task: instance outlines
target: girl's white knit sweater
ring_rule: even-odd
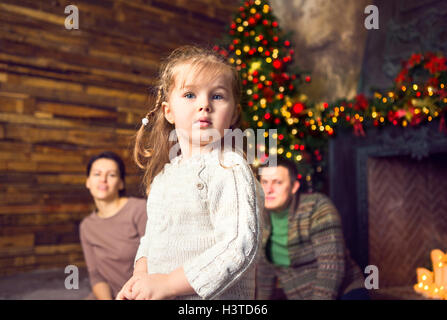
[[[247,163],[241,155],[233,151],[225,151],[219,164],[219,149],[207,153],[197,154],[183,160],[181,155],[171,160],[153,180],[147,202],[148,217],[145,235],[141,238],[135,261],[144,256],[147,257],[148,272],[167,274],[182,265],[187,279],[198,295],[183,296],[178,299],[254,299],[255,289],[255,266],[260,244],[261,228],[260,215],[264,206],[264,194],[260,185]]]

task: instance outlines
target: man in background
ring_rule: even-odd
[[[265,209],[263,213],[263,236],[261,257],[257,269],[257,299],[324,299],[328,300],[341,299],[351,299],[358,300],[369,299],[368,293],[364,286],[364,280],[360,269],[351,258],[344,242],[341,220],[337,210],[328,197],[320,193],[304,194],[299,193],[300,184],[297,178],[297,169],[295,164],[291,161],[278,156],[276,167],[261,166],[259,170],[260,181],[265,194]]]

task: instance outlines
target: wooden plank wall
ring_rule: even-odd
[[[69,264],[85,266],[78,234],[79,222],[93,210],[93,202],[85,186],[85,166],[90,156],[104,150],[116,151],[125,159],[128,173],[126,183],[131,195],[140,195],[139,173],[131,158],[131,138],[145,113],[150,88],[154,83],[160,59],[176,47],[183,44],[213,44],[214,40],[220,38],[239,4],[239,0],[134,0],[130,1],[102,0],[62,1],[0,0],[0,276],[38,269],[64,267]],[[66,30],[64,8],[72,3],[79,8],[79,30]]]

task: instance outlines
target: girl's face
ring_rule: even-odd
[[[90,173],[86,181],[86,186],[90,191],[91,195],[97,200],[111,200],[116,199],[119,195],[119,190],[123,190],[124,186],[123,182],[120,177],[119,170],[117,163],[113,160],[104,158],[102,158],[93,162],[91,168]]]
[[[167,102],[163,102],[163,108],[165,117],[170,123],[175,125],[177,135],[182,148],[182,143],[188,143],[190,148],[202,147],[223,137],[224,133],[224,129],[229,129],[231,124],[234,122],[237,116],[234,96],[232,90],[232,85],[230,71],[212,74],[208,71],[202,71],[199,75],[192,70],[188,64],[178,65],[174,70],[175,82]]]

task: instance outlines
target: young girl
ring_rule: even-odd
[[[145,171],[144,181],[148,195],[147,205],[148,223],[136,255],[134,273],[118,294],[117,299],[254,299],[255,289],[255,263],[260,243],[260,216],[264,203],[264,195],[261,187],[241,152],[221,148],[225,129],[235,129],[240,117],[240,108],[238,101],[240,92],[237,72],[225,59],[214,52],[195,47],[187,46],[175,50],[161,67],[161,77],[155,107],[144,119],[136,137],[135,156],[137,162]],[[175,133],[178,143],[172,138],[171,131]]]

